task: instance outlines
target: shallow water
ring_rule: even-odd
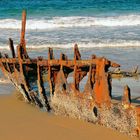
[[[140,85],[139,87],[140,83],[140,77],[136,78],[128,78],[114,79],[112,80],[113,90],[112,88],[113,92],[113,95],[118,96],[122,96],[124,88],[125,85],[129,85],[129,86],[131,90],[132,96],[135,96],[140,97]]]
[[[13,91],[15,91],[14,87],[10,84],[0,84],[0,95],[9,95],[13,93]]]

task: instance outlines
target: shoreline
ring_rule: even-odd
[[[42,140],[49,139],[53,140],[58,139],[64,140],[79,139],[84,140],[88,138],[89,140],[94,138],[99,140],[102,139],[107,140],[111,140],[113,137],[113,140],[136,140],[139,138],[133,137],[129,137],[114,130],[90,123],[79,120],[74,119],[61,116],[55,116],[54,114],[43,112],[37,108],[22,101],[18,100],[15,94],[10,95],[0,96],[0,109],[1,113],[0,126],[0,139],[8,140],[12,138],[12,139],[17,140],[37,140],[41,139]]]

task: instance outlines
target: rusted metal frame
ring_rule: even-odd
[[[65,76],[65,78],[67,78],[69,74],[69,73],[73,71],[70,67],[63,66],[63,63],[61,63],[63,61],[67,61],[68,59],[68,58],[65,54],[61,53],[60,60],[60,66],[60,70],[62,70]]]
[[[20,69],[20,74],[21,82],[20,80],[21,84],[21,87],[24,91],[27,101],[30,102],[35,103],[37,106],[42,107],[43,107],[42,103],[40,101],[37,96],[37,93],[32,90],[30,86],[26,75],[25,74],[25,70],[24,65],[26,65],[21,62],[23,62],[22,59],[22,49],[21,51],[22,47],[23,46],[18,45],[20,46],[17,46],[17,48],[18,54],[17,52],[18,56],[19,63]]]
[[[46,63],[48,67],[48,77],[50,89],[50,95],[52,98],[53,94],[54,96],[55,86],[57,75],[60,70],[61,60],[57,60],[60,62],[56,64],[51,63],[53,64],[51,66],[50,62],[54,61],[52,62],[56,62],[54,58],[53,51],[53,49],[51,48],[49,48],[48,53],[48,63]]]
[[[74,59],[77,60],[81,60],[81,56],[80,52],[78,48],[78,45],[76,43],[74,46]]]
[[[4,73],[5,69],[2,61],[0,61],[0,67],[3,73]],[[0,59],[4,57],[2,55],[0,51]]]
[[[40,62],[41,60],[42,59],[38,58],[37,65],[37,79],[38,91],[42,102],[45,106],[47,109],[47,111],[50,111],[51,107],[50,107],[48,99],[46,95],[44,86],[41,72],[41,68],[38,64],[39,60]]]
[[[0,61],[0,65],[1,69],[5,76],[7,76],[8,72],[6,65],[6,60],[5,63],[1,61]],[[0,52],[0,60],[2,58],[5,59]]]
[[[74,60],[69,60],[63,61],[65,60],[60,61],[59,59],[57,60],[58,59],[52,60],[44,59],[38,63],[40,64],[38,65],[46,66],[50,65],[51,66],[59,66],[61,63],[63,66],[70,67],[74,67]],[[93,64],[96,64],[96,61],[88,60],[77,60],[76,63],[76,65],[80,67],[81,66]],[[0,61],[4,62],[13,63],[17,63],[18,61],[18,59],[16,58],[8,58],[6,61],[5,58],[1,58]],[[37,59],[26,59],[21,61],[24,61],[21,63],[26,64],[32,64],[32,63],[36,64],[37,63]]]
[[[30,94],[31,89],[30,88],[26,78],[24,74],[23,62],[22,64],[23,61],[22,60],[21,47],[19,44],[17,47],[17,52],[19,63],[20,68],[20,72],[19,83],[21,84],[21,88],[25,91],[26,98],[28,102],[32,102],[31,101],[33,102],[32,98]]]
[[[5,62],[11,63],[15,63],[19,61],[18,60],[17,58],[9,58],[6,60],[3,56],[0,60],[0,61],[4,63]]]
[[[69,90],[67,86],[68,86],[67,79],[68,75],[70,72],[70,70],[66,71],[66,69],[69,69],[64,66],[62,65],[64,64],[61,64],[62,59],[63,60],[67,60],[68,59],[66,55],[62,53],[61,52],[60,59],[60,69],[57,73],[55,83],[55,92],[56,90],[55,94],[57,94],[57,90],[58,90],[64,95],[69,94],[68,90],[69,92]]]
[[[21,45],[22,43],[23,47],[25,47],[26,50],[25,42],[25,38],[26,24],[26,12],[27,11],[23,10],[22,15],[22,23],[21,30],[20,43]]]
[[[131,103],[131,94],[130,89],[127,84],[124,88],[124,93],[122,97],[122,103],[125,107],[129,107]]]
[[[95,59],[91,60],[93,59],[89,60],[76,60],[76,62],[75,64],[75,60],[61,60],[61,63],[59,59],[55,59],[51,60],[52,59],[49,60],[45,59],[40,62],[40,65],[48,66],[47,65],[53,66],[57,66],[61,64],[64,66],[69,67],[74,67],[76,65],[80,67],[81,66],[93,64],[96,64],[98,60],[103,59],[101,58],[96,58],[98,59]],[[120,67],[120,65],[114,62],[112,62],[110,66],[113,67]],[[110,64],[110,61],[108,60],[105,61],[106,65]]]
[[[97,61],[101,59],[98,58],[94,60],[76,60],[76,64],[74,61],[75,60],[61,60],[61,62],[60,62],[59,58],[58,60],[56,59],[52,60],[44,59],[40,62],[39,61],[39,65],[46,66],[50,65],[51,66],[59,66],[61,64],[64,66],[69,67],[74,67],[75,65],[80,67],[83,66],[94,64],[96,65]],[[1,58],[0,61],[4,62],[13,63],[17,63],[18,61],[18,59],[16,58],[9,58],[6,60],[3,58]],[[24,61],[21,63],[26,64],[30,64],[34,63],[35,64],[37,63],[37,59],[26,59],[21,61]],[[120,65],[116,63],[112,62],[113,63],[109,66],[114,67],[119,67]],[[106,62],[106,66],[107,65],[112,61],[107,60]]]
[[[68,58],[65,54],[61,53],[60,58],[60,69],[63,69],[63,63],[61,63],[64,59],[64,61],[68,60]]]
[[[74,49],[74,73],[73,77],[74,81],[74,86],[75,90],[79,90],[79,85],[78,76],[79,76],[77,72],[77,67],[76,63],[77,65],[77,60],[81,60],[81,57],[77,44],[75,44]]]
[[[12,57],[12,58],[16,58],[16,53],[15,52],[13,40],[10,38],[9,39],[9,47],[11,51]],[[13,74],[14,72],[13,76],[14,74],[14,80],[15,78],[17,82],[18,81],[19,71],[18,73],[16,66],[18,64],[13,62]]]
[[[95,82],[93,93],[94,95],[95,93],[95,102],[100,106],[101,104],[105,104],[109,107],[110,107],[111,101],[110,94],[109,96],[110,90],[109,92],[108,78],[108,74],[105,70],[105,60],[106,62],[105,58],[102,58],[101,61],[100,59],[96,65],[96,69]]]
[[[109,90],[109,95],[112,100],[112,75],[109,73],[107,73],[108,76],[107,77]]]
[[[7,59],[8,63],[13,65],[13,76],[14,78],[12,79],[16,79],[17,85],[18,83],[19,71],[18,71],[16,66],[18,65],[18,59],[16,57],[16,55],[14,47],[13,41],[10,37],[9,40],[9,47],[11,51],[12,57],[12,59],[10,58]],[[17,61],[16,63],[15,60],[17,60]],[[12,61],[9,61],[10,60]]]
[[[12,70],[11,66],[7,61],[9,58],[8,54],[4,54],[4,57],[6,61],[5,64],[5,69],[10,73],[14,72],[13,71],[13,68]]]
[[[67,81],[66,78],[68,77],[69,71],[65,71],[65,68],[61,62],[63,61],[61,60],[68,60],[68,58],[65,54],[61,53],[60,58],[60,69],[56,76],[55,84],[59,84],[57,85],[63,84],[61,85],[63,93],[64,94],[66,94],[66,85]]]
[[[80,70],[82,69],[78,66],[77,65],[77,60],[81,61],[79,60],[81,60],[81,55],[79,51],[78,46],[79,45],[75,44],[74,49],[74,86],[75,90],[79,90],[79,84],[80,82],[84,77],[85,76],[87,75],[87,71],[83,70]]]
[[[107,81],[109,89],[109,95],[111,99],[112,97],[112,77],[110,73],[108,72],[111,65],[112,65],[110,60],[110,63],[107,65],[105,65],[105,72],[106,72],[108,76],[107,77]],[[105,57],[105,59],[106,59],[106,58]]]
[[[77,68],[76,61],[76,57],[74,57],[74,63],[75,61],[74,66],[73,78],[74,82],[74,88],[75,90],[79,90],[78,76],[79,76],[77,73]]]
[[[3,73],[6,77],[8,77],[9,80],[13,82],[11,83],[14,83],[11,72],[11,70],[8,63],[4,62],[6,63],[4,63],[0,61],[0,66]],[[3,57],[1,53],[0,54],[0,58],[3,58]],[[7,55],[4,56],[7,57]],[[6,58],[4,58],[4,59],[8,59]]]
[[[2,66],[4,67],[5,71],[6,72],[10,72],[9,67],[7,65],[8,62],[7,62],[5,57],[3,57],[5,60],[5,62],[2,62]]]
[[[88,77],[89,85],[91,88],[92,90],[93,88],[93,86],[95,82],[95,69],[92,67],[95,67],[91,64],[89,69],[89,73]]]
[[[18,70],[16,65],[18,64],[14,63],[13,64],[14,73],[13,71],[14,79],[16,79],[18,85],[19,80],[18,82],[19,75],[20,77],[20,72]]]
[[[21,89],[19,89],[20,91],[20,93],[21,91],[24,97],[26,102],[31,102],[32,100],[31,96],[29,96],[29,94],[26,88],[25,87],[24,82],[23,84],[18,82],[18,84]]]
[[[76,78],[75,76],[76,80],[76,83],[78,88],[76,89],[79,89],[79,85],[81,81],[87,74],[89,70],[89,66],[87,67],[86,65],[86,69],[84,69],[77,67],[76,72]]]
[[[48,50],[48,65],[47,63],[48,69],[48,78],[50,90],[50,95],[51,99],[54,93],[55,87],[54,86],[54,82],[53,75],[52,68],[49,62],[53,59],[54,59],[53,50],[54,49],[50,48]]]
[[[5,62],[6,63],[0,62],[1,66],[1,69],[5,76],[8,77],[8,78],[16,88],[17,86],[17,84],[15,80],[13,79],[16,77],[13,77],[14,69],[14,63],[12,69],[10,64]],[[5,59],[8,60],[8,58],[9,58],[7,54],[5,54]],[[0,53],[0,58],[2,58],[2,56]],[[8,72],[7,70],[8,68]]]
[[[30,94],[31,99],[34,104],[35,102],[35,106],[36,105],[40,108],[44,107],[43,106],[43,105],[37,96],[37,93],[32,90],[31,90],[29,94]]]
[[[18,63],[18,58],[9,58],[6,60],[5,58],[1,58],[0,61],[3,62],[14,63]],[[24,61],[21,63],[26,64],[36,64],[37,63],[37,59],[26,59],[21,61]]]
[[[22,45],[23,50],[23,54],[25,58],[28,58],[28,55],[26,49],[25,35],[26,27],[26,12],[27,11],[23,10],[22,15],[22,25],[21,30],[20,43],[21,47]]]
[[[90,78],[92,90],[93,88],[95,83],[95,79],[96,69],[96,65],[92,65],[90,66],[91,70],[90,75],[91,78]]]
[[[63,59],[59,60],[49,60],[48,58],[48,62],[46,59],[45,63],[48,64],[46,65],[53,64],[48,67],[51,68],[51,66],[57,65],[56,66],[62,65],[61,66],[64,64],[67,66],[69,66],[69,64],[70,62],[75,63],[71,65],[72,68],[74,65],[74,71],[78,76],[78,78],[75,76],[74,80],[75,79],[79,82],[75,83],[78,85],[81,80],[87,72],[84,71],[79,69],[79,67],[81,67],[82,66],[83,68],[83,64],[80,65],[78,64],[84,61],[82,60],[78,60],[78,61],[75,59],[81,59],[81,56],[79,51],[77,47],[75,47],[75,54],[74,59],[75,57],[74,61],[70,60],[71,61],[67,60],[61,60]],[[50,72],[51,74],[50,79],[52,79],[51,83],[53,86],[54,88],[55,81],[56,80],[54,80],[56,76],[54,76],[54,71],[50,70],[52,72]],[[23,58],[22,54],[25,53],[21,51],[23,50],[20,50],[20,53],[21,61],[19,61],[26,64],[27,62],[25,58],[25,60],[21,59]],[[49,58],[53,59],[54,58],[53,56],[53,52],[50,48]],[[105,64],[105,65],[110,63],[110,61],[109,63],[106,59]],[[8,58],[7,60],[3,59],[5,63],[6,61],[7,63]],[[28,59],[28,63],[30,63],[30,59]],[[58,62],[60,63],[55,64],[53,63]],[[88,64],[86,63],[85,62],[88,62],[86,61],[85,61],[84,63],[84,64]],[[27,90],[26,86],[27,87],[25,83],[25,90],[26,88]],[[92,61],[89,62],[93,63],[93,59]],[[41,65],[43,65],[42,63],[41,61]],[[97,61],[100,59],[95,60]],[[117,66],[119,65],[114,65]],[[25,81],[27,81],[26,79]]]
[[[10,38],[9,39],[9,47],[11,51],[12,55],[12,58],[15,58],[16,56],[14,48],[13,40]]]
[[[89,70],[88,75],[88,79],[86,84],[84,88],[84,93],[90,96],[92,96],[93,100],[95,97],[93,93],[93,90],[95,82],[96,66],[95,64],[91,64]],[[94,58],[93,57],[93,59],[94,59]]]
[[[0,59],[3,57],[1,51],[0,53]]]

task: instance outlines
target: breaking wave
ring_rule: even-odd
[[[127,48],[132,47],[130,48],[140,47],[140,41],[133,41],[121,40],[123,41],[113,42],[107,42],[97,43],[91,42],[87,43],[81,42],[77,42],[77,43],[80,49],[81,48],[85,49],[88,48],[102,48],[107,47],[114,48],[112,47],[117,48]],[[45,44],[39,45],[31,44],[27,45],[27,49],[30,50],[35,50],[46,49],[50,47],[53,48],[63,48],[61,49],[73,48],[75,43],[65,43],[63,44]],[[9,50],[9,49],[8,45],[0,45],[0,50]]]
[[[85,42],[81,43],[81,42],[77,43],[79,48],[84,48],[82,49],[86,48],[84,49],[89,48],[97,48],[112,47],[118,48],[121,47],[119,48],[125,47],[123,48],[134,47],[140,47],[140,41],[125,41],[127,42],[123,41],[125,42],[118,42],[102,43],[91,43],[93,42],[89,43],[91,42],[87,43],[83,43]],[[68,48],[72,48],[74,47],[74,43],[70,43],[66,44],[54,44],[42,45],[38,46],[32,45],[34,46],[30,45],[26,48],[33,50],[40,49],[44,49],[49,47],[56,48],[64,48],[62,49]]]
[[[50,19],[28,19],[27,22],[27,29],[33,29],[31,30],[38,29],[52,29],[61,28],[78,27],[82,27],[99,26],[109,26],[107,27],[116,26],[136,26],[140,25],[140,15],[122,15],[124,16],[120,16],[104,17],[84,17],[80,16],[62,17],[54,17]],[[0,22],[0,28],[13,29],[20,29],[21,27],[21,22],[20,20],[12,19],[1,19]]]

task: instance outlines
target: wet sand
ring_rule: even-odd
[[[39,109],[35,107],[17,99],[16,95],[11,94],[13,95],[1,95],[0,98],[0,140],[87,140],[85,139],[92,140],[94,139],[99,140],[137,140],[137,138],[131,138],[118,132],[112,130],[98,125],[96,125],[82,121],[64,117],[62,116],[55,116],[55,115],[40,111]]]

